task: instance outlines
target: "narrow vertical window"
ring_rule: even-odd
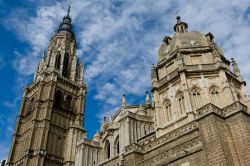
[[[167,121],[170,121],[172,118],[172,110],[171,105],[172,107],[170,100],[166,100],[165,104],[166,112]]]
[[[179,93],[177,96],[178,103],[179,105],[180,113],[181,115],[185,113],[185,104],[184,97],[183,93]]]
[[[55,63],[55,67],[56,69],[60,69],[60,66],[61,56],[60,52],[57,52],[56,60]]]
[[[63,99],[62,94],[63,93],[59,90],[57,91],[56,92],[54,96],[54,107],[62,108],[61,107],[62,104],[61,103]]]
[[[118,138],[116,138],[114,143],[114,147],[115,151],[114,149],[115,153],[115,156],[118,156],[119,154],[119,147],[120,149],[119,144],[119,136],[116,137]]]
[[[196,88],[194,89],[193,89],[191,93],[192,95],[192,101],[194,109],[197,109],[201,107],[202,106],[202,102],[200,89]]]
[[[110,158],[110,142],[108,141],[106,142],[105,151],[105,158],[108,159]]]
[[[63,76],[68,77],[69,73],[68,69],[69,70],[68,68],[70,67],[68,67],[69,65],[69,55],[67,52],[64,57],[63,66],[63,73],[62,71]]]
[[[210,94],[211,102],[215,105],[220,107],[221,106],[221,102],[218,88],[214,87],[210,89]]]
[[[65,104],[65,108],[69,110],[71,109],[71,104],[72,98],[69,94],[66,98]]]

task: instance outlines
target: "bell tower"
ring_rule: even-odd
[[[87,90],[86,85],[83,83],[84,79],[84,68],[83,63],[80,63],[76,54],[76,42],[72,28],[72,21],[70,15],[70,6],[67,13],[60,24],[56,34],[51,39],[47,51],[42,58],[34,75],[33,83],[29,86],[25,87],[19,115],[18,117],[8,161],[8,165],[17,165],[28,166],[32,165],[41,166],[53,165],[60,166],[73,166],[74,164],[76,142],[80,138],[85,137],[84,123],[83,119],[84,115],[85,102],[85,98]]]

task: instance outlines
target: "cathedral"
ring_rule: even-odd
[[[78,59],[76,53],[76,45],[75,35],[72,29],[72,22],[69,9],[67,14],[63,19],[56,33],[50,41],[46,54],[41,60],[34,75],[34,80],[30,86],[25,87],[20,110],[15,129],[7,165],[12,166],[223,166],[250,166],[250,102],[246,90],[246,84],[234,59],[230,61],[225,57],[222,50],[214,41],[213,33],[204,34],[196,31],[189,32],[187,23],[183,22],[178,15],[177,21],[173,28],[173,35],[164,37],[157,56],[157,64],[152,65],[151,72],[152,88],[151,95],[147,92],[145,96],[145,102],[137,105],[127,105],[125,94],[121,99],[121,106],[114,114],[104,118],[99,131],[94,135],[92,140],[85,137],[87,132],[84,128],[85,103],[87,88],[84,82],[84,65]]]

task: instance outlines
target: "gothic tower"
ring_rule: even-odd
[[[50,41],[47,53],[44,56],[41,60],[34,76],[34,80],[32,84],[24,89],[24,93],[19,115],[18,118],[8,162],[9,165],[16,165],[29,166],[33,165],[40,166],[69,166],[74,165],[75,151],[76,141],[81,137],[85,137],[85,131],[83,128],[84,123],[83,120],[85,103],[86,87],[83,81],[84,68],[82,63],[79,63],[76,53],[76,41],[73,33],[69,7],[68,13],[60,24],[57,32]]]

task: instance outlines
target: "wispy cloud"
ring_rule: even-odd
[[[172,28],[175,23],[174,13],[178,10],[181,15],[183,20],[189,24],[190,30],[194,30],[203,31],[204,33],[211,32],[215,35],[215,39],[223,49],[227,58],[234,57],[238,60],[242,72],[248,81],[250,77],[249,54],[250,50],[248,46],[250,31],[249,27],[250,23],[250,2],[243,0],[235,1],[230,3],[226,0],[213,0],[207,1],[191,0],[176,1],[172,0],[168,1],[116,1],[112,0],[108,1],[83,1],[78,0],[73,1],[72,12],[76,37],[78,41],[78,51],[79,55],[86,65],[85,76],[89,88],[96,90],[95,99],[102,102],[103,108],[108,113],[110,109],[119,107],[121,97],[123,93],[131,95],[131,103],[134,97],[143,96],[145,91],[149,89],[151,85],[150,74],[150,67],[152,63],[155,63],[157,50],[165,33],[172,36],[173,32]],[[30,17],[27,9],[16,9],[10,16],[6,24],[10,30],[15,31],[21,40],[26,41],[32,49],[17,56],[15,65],[20,73],[28,75],[34,72],[38,60],[44,50],[46,50],[50,37],[54,32],[60,20],[65,13],[65,3],[58,1],[50,6],[42,5],[37,8],[35,14]],[[26,20],[20,20],[20,15],[25,15]]]

